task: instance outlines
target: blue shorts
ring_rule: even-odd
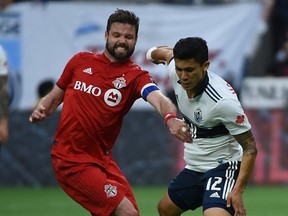
[[[234,211],[233,207],[227,208],[226,206],[226,202],[228,194],[233,188],[239,173],[241,161],[232,161],[221,165],[204,173],[198,172],[193,171],[185,168],[170,182],[168,189],[168,193],[171,200],[179,207],[184,211],[186,211],[190,209],[193,210],[203,205],[203,211],[209,208],[213,207],[217,207],[222,208],[226,210],[233,216],[235,211]]]

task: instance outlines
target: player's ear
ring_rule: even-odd
[[[106,42],[108,37],[109,32],[105,31],[104,37],[105,39]]]
[[[203,63],[205,64],[202,65],[204,71],[207,71],[210,65],[210,63],[211,62],[207,61]]]

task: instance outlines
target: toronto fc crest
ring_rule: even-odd
[[[106,192],[107,197],[113,197],[117,195],[117,187],[115,186],[113,186],[110,184],[106,185],[104,187],[105,194]]]
[[[120,78],[115,78],[117,79],[112,82],[114,85],[116,89],[120,89],[124,87],[126,87],[126,81],[124,77],[118,77]]]

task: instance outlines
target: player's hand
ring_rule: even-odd
[[[169,129],[171,134],[175,136],[180,140],[184,142],[191,143],[193,142],[190,132],[190,128],[184,121],[177,118],[172,118],[167,121],[167,125]]]
[[[38,105],[32,113],[29,119],[30,122],[32,123],[40,121],[42,121],[47,117],[45,111],[45,107],[43,105],[39,105],[39,107]]]
[[[227,207],[229,207],[233,206],[235,212],[234,216],[246,216],[246,210],[243,203],[242,194],[241,192],[233,191],[233,190],[228,194],[227,201]]]

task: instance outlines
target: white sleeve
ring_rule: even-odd
[[[0,48],[0,75],[7,75],[8,73],[8,64],[6,54],[3,48],[2,47],[1,45]]]
[[[229,131],[231,135],[237,135],[245,132],[252,128],[247,117],[239,101],[235,99],[225,99],[227,100],[222,100],[217,103],[220,121],[223,122],[226,127]]]

